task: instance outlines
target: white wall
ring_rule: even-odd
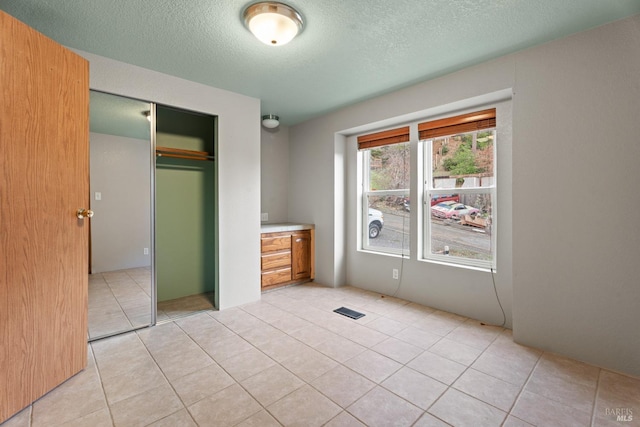
[[[287,222],[288,216],[289,166],[289,131],[288,127],[281,125],[275,129],[269,129],[261,128],[261,213],[268,213],[268,221],[265,223],[276,223]]]
[[[476,66],[355,105],[290,128],[290,194],[296,194],[295,203],[289,198],[289,219],[316,223],[316,281],[332,286],[351,284],[383,293],[394,292],[397,284],[388,279],[390,268],[398,268],[400,259],[356,252],[353,200],[340,201],[340,196],[352,193],[354,151],[342,135],[364,130],[370,122],[382,127],[401,120],[418,120],[410,113],[438,114],[437,107],[512,88],[513,139],[510,165],[499,164],[498,273],[496,277],[497,288],[517,341],[620,371],[640,375],[640,342],[637,331],[640,320],[640,237],[632,217],[640,210],[637,169],[640,149],[636,136],[640,134],[640,15]],[[501,321],[488,273],[415,261],[404,263],[404,277],[398,296],[487,321]],[[604,209],[608,202],[618,204],[621,214],[614,214]],[[410,227],[416,228],[419,220],[413,214]],[[345,252],[346,264],[333,255]]]
[[[150,266],[151,262],[151,255],[144,255],[144,248],[150,248],[150,139],[144,140],[90,132],[90,205],[95,215],[91,220],[91,257],[92,273],[96,273],[138,267]],[[101,200],[95,200],[95,192],[101,192]]]
[[[90,61],[90,88],[218,116],[218,142],[216,155],[218,192],[218,243],[219,265],[218,269],[219,287],[215,292],[219,310],[260,299],[260,251],[259,244],[260,222],[260,103],[257,99],[218,89],[80,51],[78,53]]]

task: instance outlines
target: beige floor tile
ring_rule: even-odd
[[[498,336],[502,331],[501,327],[485,325],[475,320],[469,319],[463,323],[452,331],[446,336],[447,338],[461,343],[484,351]]]
[[[94,427],[111,427],[113,424],[109,410],[108,410],[106,403],[104,408],[98,411],[92,413],[85,416],[65,423],[60,426],[62,427],[85,427],[89,426]]]
[[[374,427],[379,426],[410,426],[423,414],[422,410],[381,387],[377,386],[361,398],[348,408],[349,412],[368,426]]]
[[[559,374],[542,369],[542,361],[535,369],[523,390],[534,393],[581,411],[590,413],[592,412],[597,384],[595,378],[592,384],[585,384],[576,377],[576,382],[572,381],[572,377],[568,373]]]
[[[219,362],[220,366],[226,370],[236,381],[241,381],[254,375],[274,365],[277,363],[257,349],[253,348],[249,350]]]
[[[154,359],[166,377],[171,381],[201,369],[214,363],[211,357],[192,341],[169,347],[165,347],[155,352],[152,352]]]
[[[312,325],[298,330],[290,334],[292,336],[302,342],[312,347],[314,347],[323,342],[331,338],[336,337],[336,334],[333,333],[322,327],[312,324]]]
[[[423,415],[412,427],[450,427],[450,424],[446,423],[430,414],[428,412],[423,414]]]
[[[459,326],[465,319],[454,315],[451,316],[444,312],[440,311],[436,311],[428,316],[415,322],[412,326],[422,329],[430,333],[442,336],[445,336]]]
[[[182,409],[149,425],[149,427],[197,427],[196,423],[195,423],[190,415],[186,409]]]
[[[467,367],[463,365],[427,351],[411,361],[407,366],[415,370],[433,378],[448,385],[452,384],[462,373]]]
[[[138,369],[132,371],[118,376],[113,376],[102,378],[102,383],[108,403],[112,404],[119,401],[148,391],[161,386],[167,383],[166,379],[158,367],[150,357],[147,363],[139,365]]]
[[[477,370],[520,387],[524,385],[527,379],[537,363],[537,358],[527,355],[511,357],[506,357],[492,352],[488,349],[478,357],[478,359],[470,366]]]
[[[374,383],[361,375],[341,365],[339,365],[334,368],[313,381],[311,385],[340,406],[344,408],[350,405],[374,387]]]
[[[344,365],[354,370],[375,383],[379,383],[383,381],[401,368],[403,366],[395,361],[379,354],[371,350],[368,350],[345,362]]]
[[[634,420],[640,420],[640,379],[626,376],[606,370],[602,370],[600,374],[599,388],[596,401],[595,413],[598,419],[611,421],[616,419],[615,413],[615,409],[619,408],[624,410],[629,409],[633,412],[633,416]]]
[[[362,423],[346,411],[343,411],[323,426],[326,427],[365,427],[365,424]]]
[[[88,367],[32,404],[31,423],[32,427],[47,427],[60,425],[99,411],[104,408],[106,403],[97,370],[93,367]]]
[[[310,348],[306,348],[293,356],[282,362],[282,365],[301,379],[306,382],[311,382],[337,365],[337,362],[315,350]]]
[[[330,400],[308,385],[306,385],[283,398],[268,407],[268,411],[281,423],[285,426],[303,426],[308,427],[321,426],[341,412],[341,408],[335,404]]]
[[[471,365],[478,357],[483,352],[480,349],[463,344],[445,337],[431,347],[430,347],[428,351],[437,354],[446,358],[467,366]]]
[[[307,345],[287,335],[282,337],[256,346],[264,353],[276,361],[280,363],[292,357],[299,352],[309,348]]]
[[[285,311],[264,301],[248,304],[239,307],[244,311],[265,322],[270,323],[278,319],[288,315],[289,314]]]
[[[408,325],[404,323],[385,317],[380,317],[366,324],[368,328],[369,327],[390,336],[392,336],[400,332],[408,327]]]
[[[405,399],[414,405],[425,410],[429,408],[447,389],[446,385],[418,372],[406,367],[404,367],[380,384],[382,386],[395,394]]]
[[[600,371],[598,367],[562,356],[545,352],[541,357],[539,362],[534,372],[534,376],[537,374],[543,374],[548,377],[555,377],[569,382],[581,384],[589,387],[596,385]]]
[[[237,427],[281,427],[281,424],[274,419],[265,409],[253,415],[246,419],[244,421],[237,425]]]
[[[135,396],[129,398],[110,405],[112,416],[116,427],[123,426],[128,427],[145,426],[155,421],[163,418],[184,407],[170,386],[167,384],[139,395]]]
[[[215,335],[220,337],[234,335],[234,333],[213,318],[206,312],[202,312],[186,317],[175,322],[180,328],[190,336],[195,339],[195,337],[201,337],[204,335]]]
[[[202,348],[213,358],[213,359],[219,363],[224,360],[235,356],[246,351],[250,350],[254,347],[238,335],[235,335],[224,338],[222,338],[216,341],[211,342]]]
[[[233,385],[188,407],[189,411],[199,426],[214,426],[218,427],[231,426],[235,425],[263,409],[251,396],[238,385]]]
[[[473,369],[468,369],[453,385],[454,388],[491,405],[508,412],[511,408],[520,391],[520,387],[514,385],[498,379]]]
[[[284,332],[266,323],[259,326],[238,333],[239,335],[254,346],[274,340],[285,336]]]
[[[511,412],[512,415],[531,424],[541,427],[572,426],[588,426],[591,421],[591,414],[577,410],[539,395],[523,391]]]
[[[135,333],[126,334],[92,342],[91,347],[95,356],[96,362],[100,370],[100,375],[103,379],[114,376],[119,376],[137,370],[145,365],[152,360],[147,350]]]
[[[269,322],[269,324],[286,333],[289,334],[304,328],[312,325],[312,323],[306,320],[300,318],[291,314],[285,312],[284,315],[274,320]]]
[[[279,365],[275,365],[257,374],[242,381],[241,384],[256,400],[264,406],[267,406],[306,384],[297,377]]]
[[[342,337],[336,336],[321,343],[314,347],[317,350],[335,360],[342,363],[366,350],[366,348],[352,341]]]
[[[171,383],[178,395],[186,406],[188,406],[206,397],[216,393],[234,384],[234,379],[215,363],[201,369],[174,380]]]
[[[455,426],[484,427],[500,426],[507,414],[500,410],[479,400],[473,398],[465,394],[454,389],[448,389],[429,410],[429,413],[446,422]]]
[[[503,425],[503,427],[533,427],[533,425],[526,422],[515,417],[510,415],[511,416],[508,416]]]
[[[387,339],[389,336],[385,334],[375,330],[369,328],[365,326],[353,325],[351,328],[343,332],[341,335],[361,345],[369,348],[374,346]]]
[[[32,407],[28,405],[28,407],[14,415],[3,423],[0,423],[1,427],[29,427],[30,425]]]
[[[139,338],[152,353],[167,347],[175,347],[176,345],[188,342],[189,338],[185,332],[174,322],[169,322],[150,328],[148,328],[137,331],[137,334]]]
[[[424,351],[423,349],[398,339],[391,337],[373,347],[371,349],[402,364],[405,364],[419,355]]]
[[[411,326],[409,327],[394,335],[394,337],[403,341],[421,348],[426,350],[442,339],[442,336],[426,331],[422,329]]]
[[[211,313],[210,315],[215,319],[236,333],[245,331],[265,325],[265,322],[238,308],[232,308],[225,310]]]

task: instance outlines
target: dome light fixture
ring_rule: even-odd
[[[254,35],[259,40],[264,43],[271,46],[281,46],[291,41],[303,28],[303,20],[300,14],[293,8],[283,3],[267,1],[249,5],[244,11],[243,15],[245,25]]]
[[[279,117],[276,115],[265,115],[263,116],[262,117],[262,124],[264,127],[269,129],[273,129],[279,126]]]

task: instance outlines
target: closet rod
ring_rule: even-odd
[[[209,155],[205,156],[193,155],[192,156],[188,155],[175,154],[163,153],[157,152],[156,155],[158,157],[164,157],[177,158],[193,160],[199,160],[204,161],[211,160],[215,160],[215,156],[211,156]]]
[[[197,160],[214,160],[215,156],[209,154],[208,152],[204,151],[188,150],[169,147],[156,147],[156,155],[159,157],[163,156],[168,157]]]

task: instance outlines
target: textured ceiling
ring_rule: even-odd
[[[244,7],[252,1],[245,0],[0,0],[0,8],[64,45],[187,79],[262,99],[262,114],[278,114],[283,124],[292,125],[341,107],[493,58],[631,15],[640,13],[640,0],[291,0],[286,2],[299,10],[307,23],[303,32],[287,46],[271,47],[260,43],[244,27],[241,18]]]

